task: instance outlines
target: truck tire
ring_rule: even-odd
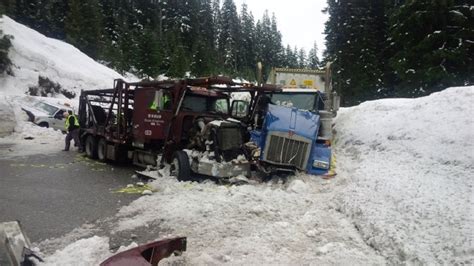
[[[46,122],[42,122],[38,124],[38,126],[46,128],[49,128],[49,124]]]
[[[85,151],[87,156],[92,159],[96,159],[97,157],[97,140],[94,136],[90,135],[88,136],[87,136],[85,144]]]
[[[186,181],[190,180],[191,172],[188,155],[183,151],[176,151],[173,155],[173,157],[170,168],[170,175],[175,176],[176,176],[179,181]]]
[[[97,144],[97,154],[98,160],[103,162],[107,161],[107,142],[105,138],[100,138]]]

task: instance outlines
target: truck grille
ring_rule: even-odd
[[[290,137],[288,133],[278,132],[273,132],[268,135],[265,147],[264,160],[268,162],[283,165],[289,166],[293,166],[301,170],[305,170],[306,166],[310,152],[311,141],[305,138],[300,136],[294,135]]]

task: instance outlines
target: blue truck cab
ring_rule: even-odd
[[[324,109],[325,95],[321,91],[309,89],[284,89],[278,92],[265,92],[257,97],[257,109],[261,108],[261,115],[255,115],[255,127],[250,133],[251,139],[260,149],[260,166],[265,168],[265,172],[292,171],[298,170],[317,175],[323,175],[327,174],[331,166],[330,128],[332,115]]]

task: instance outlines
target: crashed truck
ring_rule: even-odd
[[[241,105],[247,103],[240,101],[230,102],[229,93],[239,91],[258,91],[266,88],[244,83],[237,83],[226,77],[210,77],[191,79],[156,81],[145,81],[129,83],[122,80],[114,80],[114,89],[81,91],[79,110],[79,120],[81,127],[81,139],[88,157],[104,161],[130,161],[139,166],[156,165],[159,157],[158,166],[166,162],[171,164],[170,172],[180,180],[189,180],[193,173],[224,178],[239,175],[250,176],[251,163],[245,155],[243,143],[248,139],[246,128],[240,123],[237,108],[243,109]]]
[[[88,157],[104,161],[130,161],[140,166],[170,164],[170,174],[175,176],[180,180],[190,180],[195,174],[223,178],[228,178],[239,175],[250,176],[254,170],[269,174],[281,170],[292,171],[299,170],[320,174],[328,171],[330,162],[330,150],[321,155],[318,137],[321,122],[318,114],[306,111],[274,105],[265,101],[265,96],[283,91],[275,85],[256,85],[249,83],[236,82],[227,77],[209,77],[192,79],[157,81],[145,81],[129,83],[122,80],[114,80],[114,89],[82,91],[80,98],[79,119],[81,126],[81,140]],[[250,96],[250,101],[237,100],[231,101],[230,95],[236,92],[247,92]],[[289,130],[284,131],[282,124],[276,129],[276,120],[283,124],[287,119]],[[308,129],[312,130],[314,136],[307,135]],[[277,134],[277,129],[289,135]],[[314,159],[325,163],[315,163]]]
[[[260,170],[267,173],[298,170],[317,175],[334,175],[331,149],[332,131],[332,119],[336,114],[339,107],[339,98],[336,92],[332,90],[331,81],[331,67],[329,63],[325,70],[273,68],[270,73],[268,83],[281,87],[278,91],[259,91],[252,107],[253,112],[249,118],[254,120],[251,141],[260,148],[257,163]],[[258,114],[263,110],[265,110],[262,114]]]

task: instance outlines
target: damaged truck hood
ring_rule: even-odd
[[[270,131],[287,132],[291,135],[296,134],[312,140],[316,138],[320,123],[319,122],[320,116],[309,111],[301,110],[294,108],[287,107],[269,104],[267,113],[265,119],[265,126],[270,133]]]

